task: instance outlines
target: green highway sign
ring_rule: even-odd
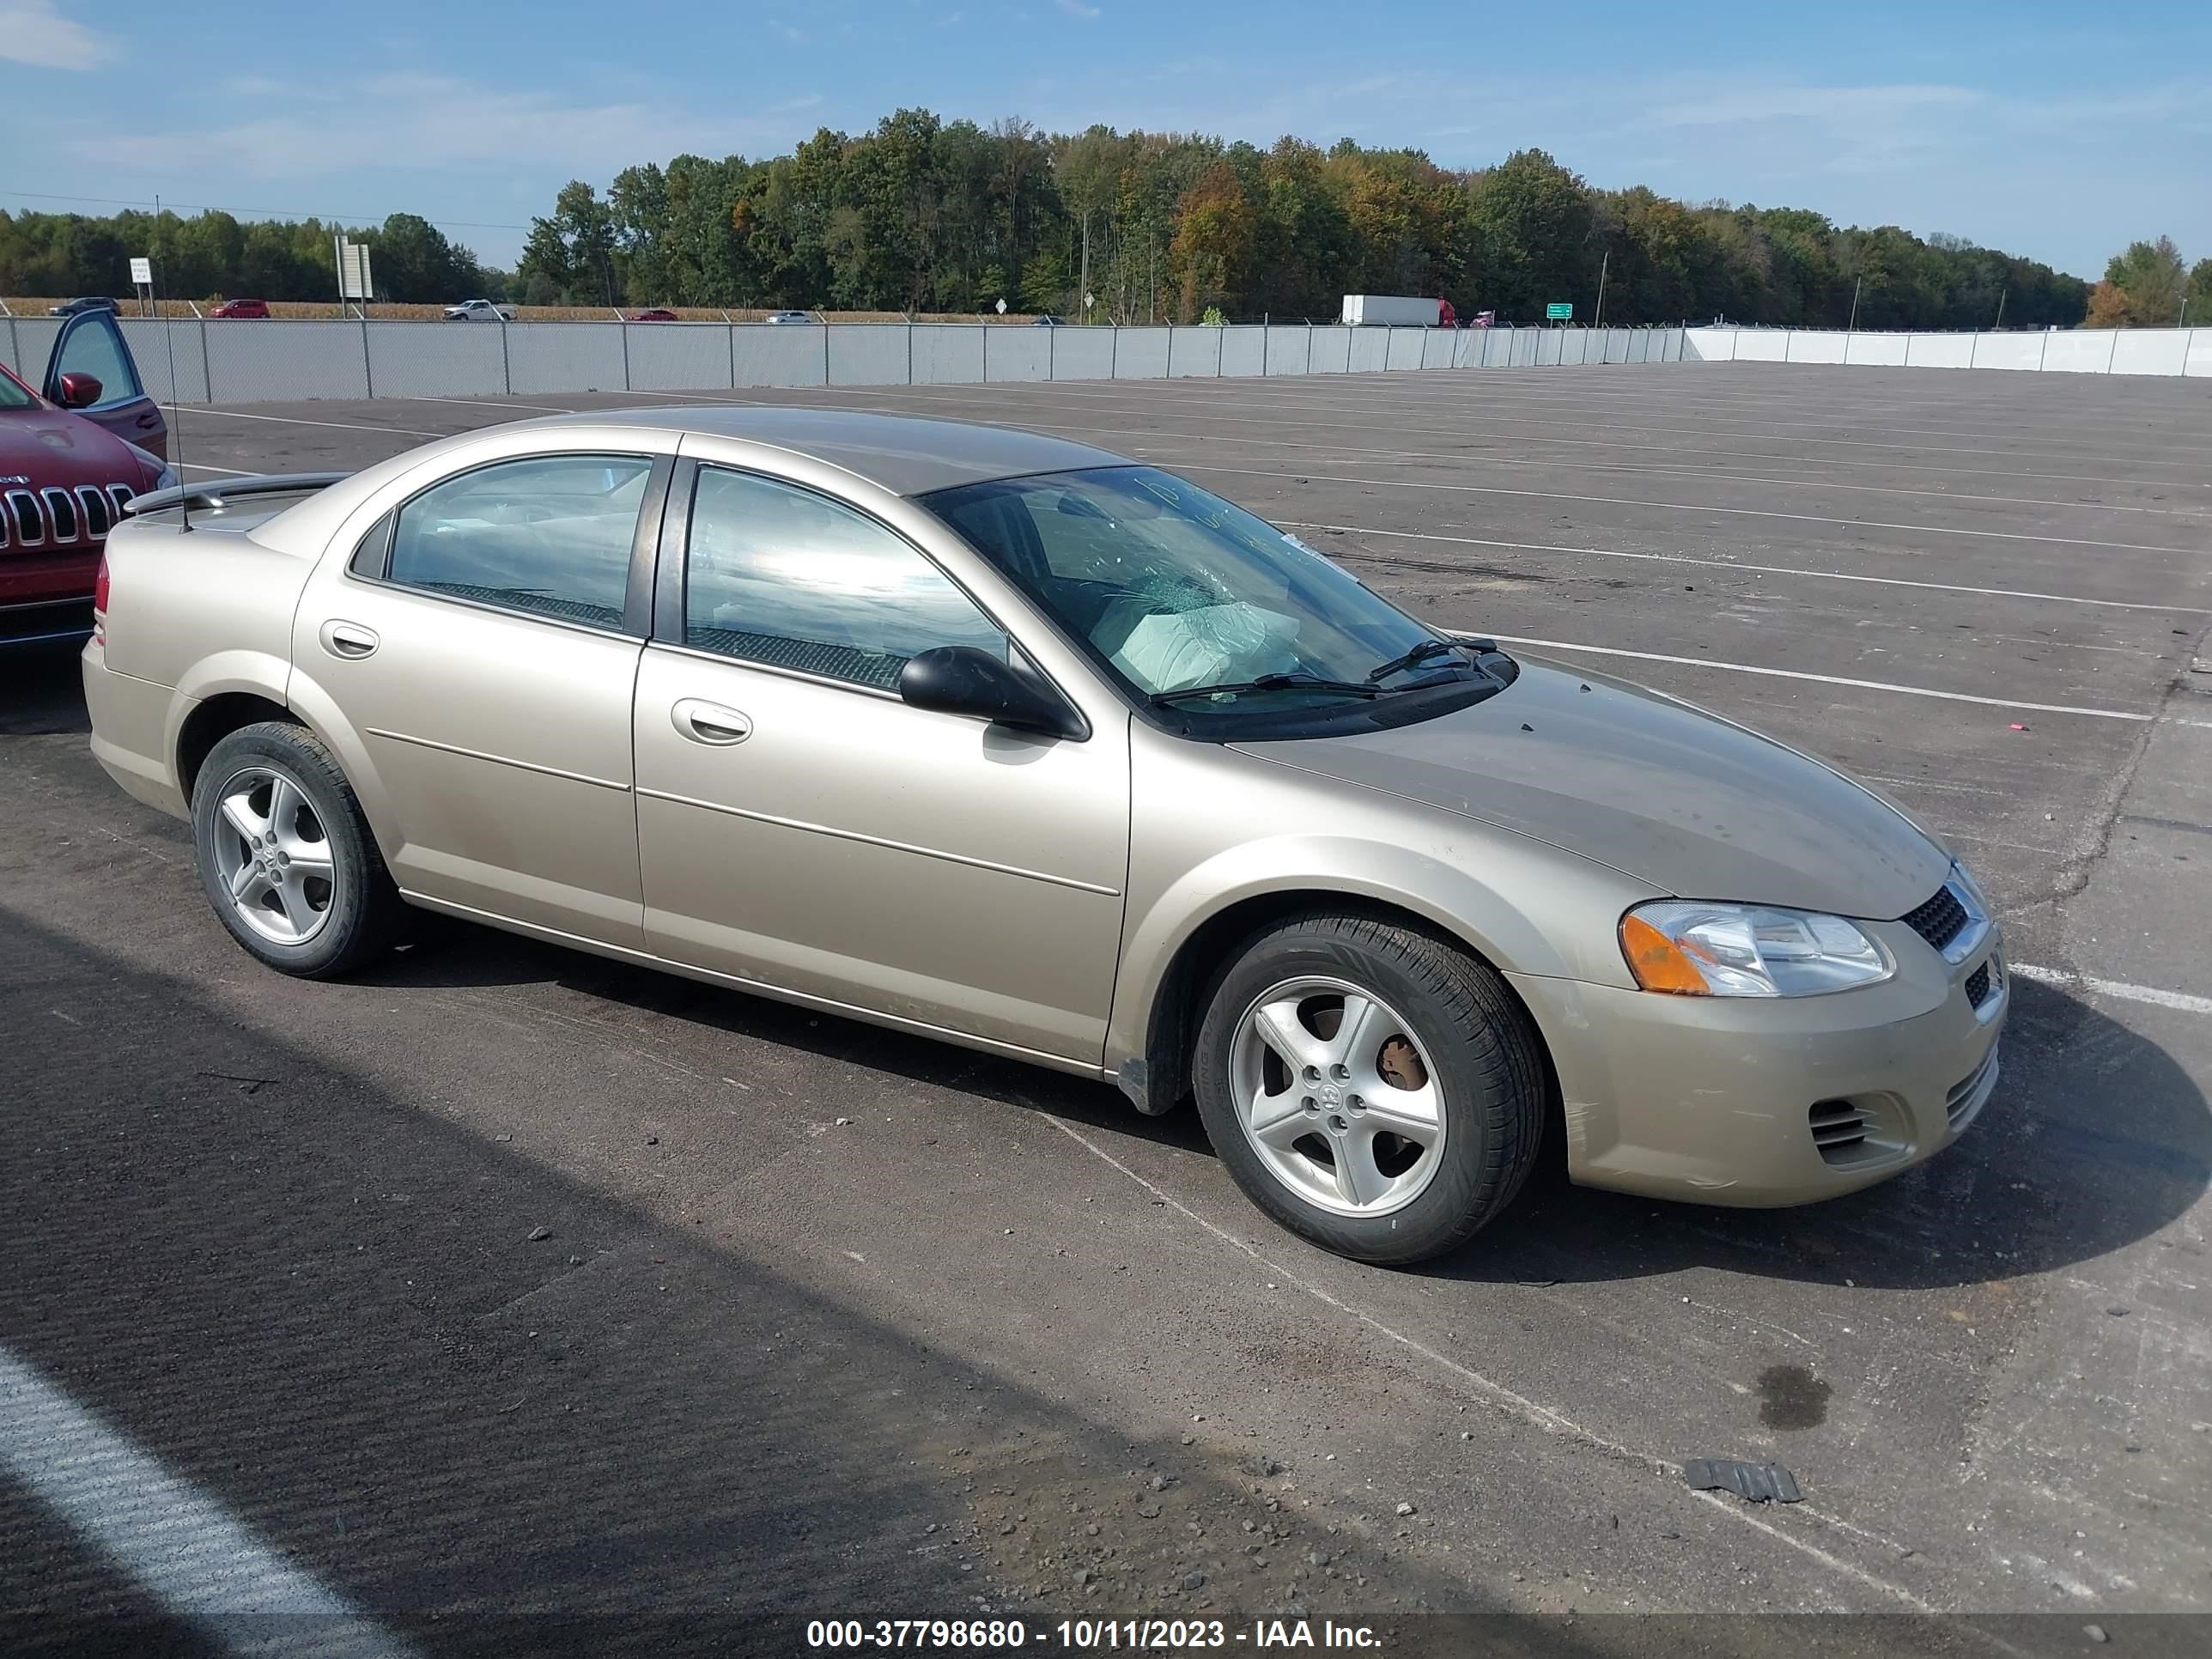
[[[1547,320],[1565,321],[1571,319],[1573,309],[1571,302],[1549,302],[1547,307],[1546,313]]]

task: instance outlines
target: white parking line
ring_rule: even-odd
[[[179,460],[172,464],[182,470],[203,471],[233,477],[252,477],[257,475],[246,471],[215,466],[204,464]]]
[[[363,423],[325,421],[250,413],[198,404],[183,406],[162,405],[173,414],[190,413],[194,416],[207,416],[263,422],[376,433],[388,435],[440,438],[458,434],[446,432],[421,430]]]
[[[279,1646],[357,1659],[398,1659],[414,1650],[368,1620],[358,1608],[272,1550],[211,1497],[183,1480],[52,1385],[5,1346],[0,1346],[0,1469],[4,1469],[155,1597],[168,1613],[196,1624],[223,1646],[240,1651],[271,1652]],[[270,1626],[278,1617],[299,1622],[281,1643]]]
[[[2015,976],[2056,987],[2084,989],[2099,995],[2170,1008],[2198,1014],[2212,1014],[2212,998],[2105,979],[2064,969],[2024,963],[2012,963],[2010,970]]]
[[[1856,530],[1892,530],[1919,534],[1937,534],[2195,556],[2196,550],[2159,544],[2146,544],[2025,532],[1839,518],[1729,507],[1413,480],[1363,477],[1246,467],[1196,465],[1177,462],[1175,471],[1185,473],[1216,473],[1581,502],[1620,505],[1698,514],[1713,514],[1838,526]]]
[[[2212,729],[2212,722],[2157,713],[2035,702],[1778,668],[1580,643],[1456,630],[1443,630],[1453,638],[1468,639],[1480,637],[1538,649],[1631,659],[1758,676],[1778,678],[1996,708],[2012,711],[2045,713],[2148,724],[2160,723]]]
[[[2012,590],[1798,568],[1684,556],[1499,540],[1437,533],[1382,530],[1353,526],[1283,520],[1272,521],[1281,526],[1513,550],[1540,551],[1686,564],[1711,568],[2049,602],[2184,614],[2212,614],[2212,608],[2112,600],[2025,590]]]

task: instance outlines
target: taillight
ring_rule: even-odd
[[[104,550],[99,560],[96,572],[93,603],[96,615],[104,615],[108,607],[110,591],[110,573]]]

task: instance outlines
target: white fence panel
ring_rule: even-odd
[[[843,325],[832,327],[830,337],[829,384],[842,386],[880,386],[908,384],[909,371],[909,330],[906,324]]]
[[[2125,330],[2119,332],[2111,360],[2111,373],[2178,376],[2185,373],[2188,352],[2188,331],[2177,330]]]
[[[1971,337],[1970,351],[1973,368],[2033,371],[2043,368],[2046,340],[2051,337],[2043,334],[2002,334],[1983,333]]]
[[[1845,362],[1850,337],[1835,333],[1790,331],[1785,335],[1784,361],[1797,363],[1839,364]]]
[[[1200,325],[1184,325],[1170,328],[1167,378],[1214,377],[1218,375],[1222,330]]]
[[[205,323],[185,319],[118,319],[137,369],[143,390],[158,401],[210,401],[207,392],[208,360],[204,349]],[[40,386],[59,327],[58,321],[49,330],[34,361],[18,365],[18,372],[35,389]],[[125,396],[125,387],[104,388],[105,397]],[[171,380],[173,352],[175,384]]]
[[[1953,335],[1917,335],[1907,337],[1906,366],[1955,368],[1974,367],[1978,337],[1969,334]]]
[[[625,388],[628,380],[623,325],[611,323],[518,323],[506,325],[510,383],[515,393],[567,392]],[[443,325],[454,330],[482,325]]]
[[[1906,365],[1909,336],[1902,333],[1875,333],[1860,332],[1847,336],[1846,362],[1874,366],[1903,366]]]
[[[726,391],[731,386],[731,338],[726,325],[678,322],[627,325],[629,382],[632,388],[655,390]]]
[[[1449,368],[1453,363],[1452,345],[1459,337],[1459,330],[1450,328],[1425,328],[1421,331],[1421,368]]]
[[[1388,368],[1390,331],[1388,328],[1355,327],[1347,330],[1348,348],[1346,372],[1377,372]]]
[[[2045,336],[2042,368],[2047,372],[2106,373],[2113,356],[2118,331],[2101,330],[2091,331],[2063,331]]]
[[[1423,341],[1425,331],[1389,326],[1382,331],[1386,342],[1383,366],[1388,370],[1415,370],[1420,367]]]
[[[1050,378],[1053,337],[1061,331],[1053,326],[1024,326],[1002,325],[987,327],[984,334],[986,380],[994,382],[1041,381]]]
[[[1310,358],[1311,331],[1301,326],[1270,326],[1266,334],[1266,369],[1270,375],[1297,375],[1308,373]]]
[[[62,320],[40,317],[19,317],[0,321],[0,362],[3,362],[34,388],[41,383]]]
[[[405,322],[371,321],[367,326],[370,381],[376,397],[404,398],[495,396],[507,390],[505,330],[471,324],[446,327]],[[205,325],[211,330],[270,326],[264,321],[217,319]]]
[[[1589,331],[1585,327],[1570,326],[1552,331],[1559,337],[1559,362],[1564,364],[1578,365],[1587,362],[1590,349]]]
[[[1267,328],[1245,325],[1216,331],[1221,337],[1219,343],[1219,374],[1224,377],[1258,377],[1268,372],[1271,367]]]
[[[362,325],[357,321],[240,321],[236,327],[210,327],[205,339],[209,379],[215,401],[296,400],[372,396]],[[133,351],[143,367],[147,354],[137,352]],[[439,325],[420,325],[426,331]]]
[[[820,386],[824,384],[823,335],[820,327],[760,324],[733,325],[731,331],[732,382],[737,388]]]
[[[1790,330],[1738,330],[1735,337],[1733,360],[1743,362],[1780,362],[1788,361]]]
[[[2200,328],[2189,331],[2190,337],[2186,349],[2185,374],[2190,376],[2212,376],[2212,328]]]
[[[913,384],[980,384],[984,380],[986,324],[916,324],[912,328]]]
[[[1170,328],[1164,326],[1128,327],[1120,331],[1115,374],[1116,379],[1164,379],[1168,374]]]
[[[1683,330],[1682,361],[1725,362],[1733,360],[1737,331],[1715,327],[1692,327]]]
[[[1309,330],[1310,347],[1309,374],[1349,372],[1352,365],[1353,337],[1359,331],[1340,325],[1316,326]]]
[[[1115,369],[1117,330],[1111,327],[1066,327],[1054,331],[1053,375],[1055,380],[1101,380],[1111,378]]]

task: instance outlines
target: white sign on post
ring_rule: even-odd
[[[131,257],[129,261],[131,282],[136,286],[149,286],[153,281],[150,258],[146,257]]]
[[[368,246],[347,241],[341,244],[340,253],[342,300],[367,301],[373,298],[370,266],[370,251]]]
[[[996,301],[996,310],[998,313],[1003,315],[1008,309],[1007,303],[1005,299],[1001,298]]]

